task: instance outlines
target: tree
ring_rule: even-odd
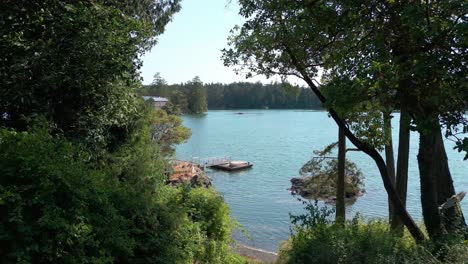
[[[445,200],[455,194],[441,135],[441,122],[450,132],[451,126],[466,125],[466,120],[460,117],[467,97],[463,74],[466,68],[463,56],[459,52],[466,49],[460,41],[466,33],[466,29],[463,25],[464,10],[462,1],[447,1],[435,3],[398,1],[371,5],[367,10],[350,3],[344,7],[357,16],[348,23],[354,28],[371,29],[366,35],[351,33],[345,38],[349,41],[359,36],[359,44],[347,50],[347,59],[336,58],[331,74],[353,80],[354,88],[373,95],[369,99],[381,98],[394,94],[389,99],[394,108],[406,109],[414,121],[414,127],[420,134],[418,161],[421,183],[421,193],[423,212],[426,227],[431,238],[437,239],[446,233],[454,234],[460,232],[467,235],[468,231],[463,215],[456,207],[441,213],[438,208]],[[361,57],[365,51],[366,57]]]
[[[455,193],[447,164],[445,152],[440,135],[439,118],[450,133],[458,124],[466,127],[466,120],[461,116],[467,96],[464,74],[466,66],[462,41],[466,29],[463,25],[465,20],[463,1],[448,1],[433,3],[422,3],[418,1],[390,1],[386,2],[370,1],[363,3],[344,1],[311,1],[301,2],[271,1],[241,1],[241,12],[248,20],[231,38],[230,42],[235,48],[224,51],[225,65],[241,65],[244,69],[269,76],[276,74],[297,76],[305,80],[323,102],[327,102],[330,114],[340,127],[345,129],[347,136],[355,145],[373,158],[378,166],[388,194],[396,212],[415,237],[423,237],[405,211],[402,203],[395,191],[387,166],[372,144],[364,142],[375,137],[356,138],[343,120],[349,112],[356,112],[356,106],[369,113],[369,105],[376,105],[378,110],[389,104],[392,108],[407,107],[421,138],[419,160],[422,194],[423,214],[430,237],[436,238],[445,233],[467,232],[463,216],[458,208],[453,208],[442,217],[437,208],[446,199]],[[320,68],[324,69],[324,85],[321,91],[313,81]],[[359,125],[367,125],[367,121],[356,119]],[[326,92],[333,87],[333,93]]]
[[[405,209],[394,188],[384,160],[372,144],[355,136],[343,118],[333,107],[333,101],[328,101],[313,80],[317,75],[321,66],[332,70],[339,60],[347,57],[345,47],[352,43],[359,43],[359,39],[352,34],[369,31],[351,27],[358,24],[353,20],[356,15],[355,10],[349,10],[345,3],[337,3],[333,1],[309,1],[303,2],[246,0],[241,2],[241,14],[247,19],[242,28],[238,28],[230,40],[231,49],[222,51],[225,65],[238,65],[245,70],[269,76],[276,74],[285,75],[293,75],[303,79],[323,103],[328,103],[328,111],[339,127],[344,130],[347,137],[354,145],[372,158],[378,167],[386,190],[397,214],[408,228],[415,239],[423,239],[423,235]],[[331,75],[335,81],[341,77],[339,70],[335,75]],[[351,84],[357,80],[350,80],[345,76],[342,80]]]
[[[338,165],[337,180],[336,187],[337,185],[336,202],[336,222],[341,223],[339,224],[344,224],[346,218],[345,203],[345,174],[346,152],[346,138],[343,129],[339,128],[338,145]]]
[[[297,178],[291,180],[292,184],[292,192],[307,198],[318,200],[332,200],[336,196],[336,206],[338,209],[339,198],[337,193],[344,193],[344,198],[349,198],[351,203],[363,193],[364,182],[363,181],[364,178],[362,173],[355,163],[345,158],[344,169],[338,167],[342,166],[340,157],[336,158],[329,155],[338,147],[338,156],[340,156],[340,141],[327,145],[323,150],[314,150],[314,157],[303,165],[298,173],[304,178],[299,179]],[[345,214],[337,209],[336,213],[335,222],[341,225],[345,222]],[[338,175],[343,172],[347,173],[344,176]],[[343,187],[339,187],[338,184],[343,184]],[[343,177],[341,181],[336,179]],[[342,204],[344,211],[344,200]],[[343,134],[341,139],[344,139]],[[337,189],[342,188],[342,190]]]
[[[189,92],[188,101],[188,106],[190,113],[196,114],[200,114],[205,112],[208,110],[206,96],[206,92],[203,86],[203,84],[198,76],[196,76],[189,82],[188,89],[189,89],[188,94]]]
[[[145,93],[146,95],[164,97],[169,99],[172,94],[172,92],[170,88],[165,79],[161,76],[159,72],[154,75],[152,83],[148,86],[147,85],[147,90]]]
[[[156,36],[162,33],[173,14],[180,9],[179,1],[153,1],[147,0],[137,1],[76,1],[68,2],[56,0],[20,1],[7,0],[0,3],[1,16],[0,75],[0,109],[2,125],[21,130],[26,129],[28,118],[44,114],[72,139],[89,138],[89,146],[107,146],[109,138],[124,137],[128,133],[129,121],[138,114],[134,106],[137,99],[133,92],[139,81],[138,70],[141,65],[141,54],[151,48],[156,42]]]
[[[187,136],[187,130],[180,127],[180,118],[150,111],[136,92],[141,88],[139,72],[141,54],[153,45],[174,13],[180,9],[179,0],[118,0],[62,1],[58,0],[14,1],[0,1],[0,216],[0,263],[232,263],[234,259],[230,251],[232,221],[229,217],[229,210],[220,195],[211,189],[173,188],[164,184],[167,162],[165,155],[172,144]]]
[[[151,127],[151,136],[152,140],[160,146],[160,151],[167,156],[172,156],[176,151],[171,147],[175,144],[178,144],[183,142],[189,138],[191,134],[190,129],[182,126],[182,122],[181,118],[176,115],[169,114],[164,110],[157,110],[152,114]]]
[[[392,134],[391,111],[385,111],[382,113],[383,117],[383,125],[384,137],[386,138],[386,142],[384,147],[385,149],[385,156],[388,173],[394,185],[395,185],[395,165],[394,158],[393,143]],[[393,221],[391,220],[397,217],[394,215],[393,210],[390,200],[389,203],[389,221]],[[398,193],[402,201],[403,203],[403,199],[400,193]],[[399,188],[396,188],[397,193]]]
[[[226,84],[216,83],[203,84],[206,94],[207,105],[208,109],[262,109],[266,108],[287,109],[323,109],[322,105],[318,99],[311,90],[304,87],[299,87],[293,86],[286,82],[282,83],[275,82],[268,84],[243,82]],[[187,99],[190,98],[190,82],[178,84],[166,85],[164,89],[159,89],[160,86],[152,84],[145,87],[141,92],[142,95],[159,96],[167,97],[177,110],[178,107],[182,113],[189,113]],[[286,91],[285,87],[292,87],[292,93]],[[276,102],[272,102],[273,93]],[[278,100],[282,104],[277,104]]]
[[[411,118],[405,108],[400,108],[399,142],[398,147],[397,168],[396,175],[396,189],[401,199],[404,206],[406,207],[407,190],[408,176],[409,155],[410,143],[410,128]],[[391,220],[392,229],[397,229],[397,231],[401,236],[403,233],[402,222],[394,213]]]
[[[155,73],[157,74],[154,74],[152,83],[150,84],[153,86],[166,86],[167,84],[166,80],[161,76],[159,72]]]

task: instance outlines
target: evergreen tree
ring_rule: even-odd
[[[188,105],[190,113],[195,114],[200,114],[206,112],[208,109],[206,96],[206,92],[203,86],[203,84],[198,76],[196,76],[189,82],[188,87],[189,90]]]

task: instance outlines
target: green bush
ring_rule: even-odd
[[[390,225],[385,220],[377,220],[365,221],[358,216],[351,221],[346,222],[344,226],[333,223],[330,219],[333,212],[324,207],[319,208],[316,203],[307,203],[306,208],[307,214],[296,216],[291,216],[294,232],[290,239],[282,245],[280,252],[280,263],[377,263],[441,263],[466,263],[467,244],[458,242],[453,244],[442,259],[435,254],[431,254],[429,243],[424,245],[417,245],[411,237],[406,234],[402,237],[396,236],[390,229]]]
[[[114,183],[106,178],[104,174],[88,168],[80,160],[86,159],[86,154],[76,150],[62,138],[51,136],[46,128],[27,132],[18,132],[2,129],[0,133],[0,201],[0,263],[26,263],[35,262],[39,263],[60,262],[72,263],[79,262],[111,262],[120,256],[131,254],[135,241],[129,235],[130,221],[119,214],[113,199]]]
[[[212,189],[194,188],[187,186],[176,188],[163,186],[158,189],[158,199],[154,200],[153,218],[147,217],[144,221],[153,220],[152,222],[140,223],[141,233],[140,239],[137,244],[137,250],[134,258],[128,259],[133,263],[191,263],[195,261],[199,263],[244,263],[231,252],[231,231],[236,226],[229,216],[229,209],[219,194]]]
[[[231,253],[231,231],[236,226],[229,216],[229,210],[222,198],[215,190],[185,186],[175,188],[164,185],[164,161],[159,154],[157,146],[151,143],[149,126],[142,121],[140,129],[136,123],[135,133],[113,153],[109,153],[96,159],[91,159],[89,154],[76,148],[60,135],[53,135],[45,122],[26,132],[18,132],[0,128],[0,216],[0,263],[48,263],[52,262],[69,263],[195,263],[244,263],[243,259]]]
[[[195,260],[204,263],[238,263],[230,252],[231,232],[235,225],[229,217],[229,209],[219,194],[213,189],[183,187],[175,188],[164,185],[165,179],[164,175],[168,164],[164,158],[165,154],[160,152],[160,144],[156,145],[151,139],[153,114],[149,111],[142,114],[142,118],[136,122],[127,142],[105,157],[102,168],[109,176],[118,180],[121,189],[117,198],[124,216],[133,220],[131,233],[136,242],[134,253],[121,261],[125,263],[191,263]]]

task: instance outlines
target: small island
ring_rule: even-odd
[[[336,199],[336,174],[319,174],[321,175],[302,177],[292,178],[291,181],[292,186],[291,186],[290,190],[293,195],[299,195],[307,199],[319,200],[323,200],[329,202],[334,202]],[[365,191],[358,185],[356,184],[350,176],[346,175],[345,180],[345,202],[349,203],[353,203],[357,198],[363,195]]]
[[[338,167],[338,162],[337,158],[328,156],[331,151],[336,147],[336,143],[328,146],[322,151],[313,151],[317,156],[314,157],[302,166],[299,173],[302,177],[296,177],[291,179],[291,188],[289,189],[293,195],[299,195],[306,199],[317,200],[322,200],[333,203],[336,199],[336,195]],[[359,197],[365,193],[362,173],[352,161],[346,159],[345,164],[344,193],[346,203],[353,203]]]

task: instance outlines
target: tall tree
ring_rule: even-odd
[[[189,83],[189,90],[188,105],[190,113],[196,114],[200,114],[205,112],[208,110],[206,96],[206,92],[203,86],[202,82],[198,76],[195,76]]]
[[[346,137],[343,129],[339,128],[338,143],[338,164],[337,168],[338,168],[336,188],[336,222],[341,223],[339,224],[344,224],[346,218],[345,203],[345,178],[346,148]]]
[[[416,239],[420,240],[423,236],[406,211],[396,192],[384,160],[376,150],[372,134],[357,138],[343,120],[343,112],[360,108],[369,113],[371,105],[388,105],[388,98],[395,108],[404,97],[413,102],[408,110],[413,117],[417,128],[421,135],[423,148],[444,157],[443,144],[435,138],[440,132],[438,117],[448,120],[448,129],[464,122],[460,112],[466,103],[467,94],[463,75],[466,65],[462,38],[466,30],[463,1],[447,1],[432,3],[413,1],[366,1],[362,2],[346,1],[278,1],[242,0],[240,13],[248,20],[229,38],[233,49],[224,50],[225,65],[239,65],[242,69],[270,76],[275,74],[296,76],[304,80],[327,106],[330,114],[353,144],[373,158],[380,171],[384,184],[395,211]],[[434,238],[446,227],[455,226],[464,230],[463,216],[459,213],[448,219],[447,224],[440,224],[441,216],[437,214],[437,204],[454,193],[446,159],[436,160],[435,155],[424,157],[421,150],[420,160],[423,212],[430,236]],[[326,75],[324,89],[333,88],[333,93],[327,93],[328,100],[313,80],[321,67]],[[427,167],[437,163],[437,175],[421,167]],[[357,122],[372,129],[373,123],[358,120]],[[440,185],[434,185],[436,178]]]
[[[411,119],[406,109],[402,107],[400,111],[399,140],[398,145],[397,169],[396,172],[396,188],[404,206],[406,207],[407,192],[408,176],[409,156],[410,144],[410,125]],[[403,234],[402,221],[393,213],[391,222],[392,228],[398,232],[401,236]]]
[[[388,173],[394,185],[395,185],[395,169],[394,154],[393,147],[392,130],[391,115],[390,111],[385,111],[382,113],[383,117],[383,128],[384,134],[386,141],[384,148],[385,148],[385,156]],[[392,221],[394,215],[392,205],[389,200],[389,221]],[[403,202],[403,199],[398,191],[398,187],[397,185],[396,190]]]
[[[134,92],[139,80],[139,69],[141,65],[141,55],[155,44],[157,35],[161,34],[172,15],[180,9],[179,0],[152,1],[148,0],[137,1],[123,0],[70,1],[48,0],[29,1],[25,0],[6,0],[0,2],[0,33],[1,37],[0,52],[0,109],[2,125],[19,129],[25,129],[28,118],[40,115],[45,115],[72,139],[87,138],[92,145],[107,145],[112,138],[124,137],[130,127],[131,116],[138,115],[138,111],[134,106],[137,99]]]
[[[346,16],[340,16],[340,10],[335,3],[326,4],[321,1],[305,2],[245,0],[240,2],[241,6],[241,14],[248,19],[243,26],[231,37],[230,42],[234,49],[224,50],[224,61],[226,65],[239,65],[247,70],[270,76],[274,74],[293,75],[303,79],[323,103],[329,103],[313,80],[317,75],[319,71],[318,67],[327,66],[326,60],[331,55],[336,56],[333,52],[343,52],[335,48],[335,42],[342,41],[343,33],[347,31],[349,26]],[[370,156],[377,163],[384,185],[397,213],[401,218],[413,236],[417,239],[423,239],[424,236],[402,205],[389,176],[385,161],[378,152],[371,144],[356,137],[352,132],[342,117],[329,104],[328,111],[339,127],[344,130],[347,137],[355,146]]]

